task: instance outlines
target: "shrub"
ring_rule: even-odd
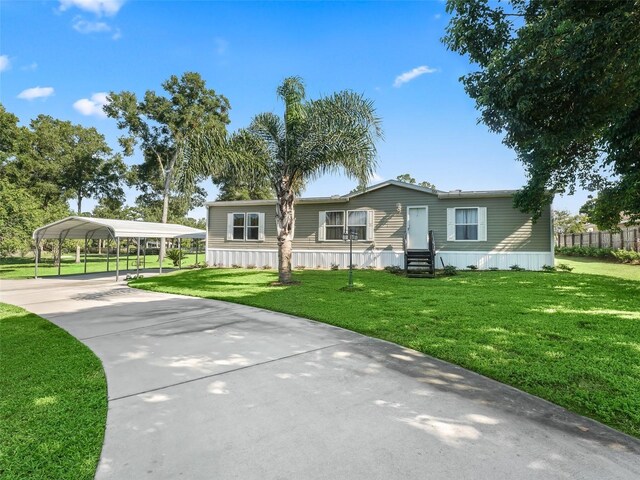
[[[271,266],[269,265],[263,265],[262,268],[263,270],[267,270],[271,269]]]
[[[542,271],[547,272],[555,272],[557,268],[551,265],[546,265],[546,264],[542,266]]]
[[[330,268],[332,270],[338,270],[339,268],[339,264],[335,263],[331,263]]]
[[[558,264],[556,268],[559,270],[563,271],[570,272],[573,270],[573,267],[570,267],[569,265],[561,263],[562,264]]]
[[[640,263],[640,252],[636,252],[628,250],[624,250],[620,249],[621,250],[616,250],[612,251],[613,257],[622,263]]]
[[[513,271],[524,271],[525,269],[516,264],[509,266],[509,268]]]
[[[470,270],[478,270],[478,266],[476,265],[469,265],[466,267]]]
[[[305,265],[299,265],[295,267],[297,268],[296,269],[300,270],[304,270],[306,268]]]
[[[384,267],[384,270],[392,274],[399,275],[403,274],[403,270],[400,266],[392,265],[393,266],[388,266]]]
[[[172,261],[173,265],[173,266],[177,267],[183,259],[184,255],[182,251],[178,249],[169,249],[166,253],[166,257]]]
[[[233,264],[232,263],[231,268],[238,269],[242,268],[242,265],[237,264]]]
[[[500,269],[497,267],[490,267],[489,270],[492,271],[497,271]]]
[[[446,276],[454,276],[458,274],[457,267],[453,265],[447,265],[442,269],[442,274]]]
[[[252,264],[250,264],[245,267],[248,269],[255,269],[257,268],[256,265]]]

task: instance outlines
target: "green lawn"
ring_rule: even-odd
[[[34,258],[28,258],[10,257],[8,258],[0,258],[0,278],[34,278]],[[75,263],[75,254],[70,255],[63,255],[61,271],[62,275],[75,274],[84,274],[84,263]],[[87,273],[104,272],[108,269],[106,255],[88,254]],[[38,265],[38,276],[50,276],[57,275],[58,269],[54,266],[50,256]],[[158,268],[159,264],[157,255],[146,255],[146,268]],[[182,263],[183,267],[195,264],[195,254],[187,254]],[[129,255],[129,272],[135,272],[137,259],[135,255]],[[120,271],[126,274],[126,268],[127,264],[125,255],[120,257]],[[115,256],[111,254],[109,264],[110,271],[115,271]],[[174,268],[172,262],[166,258],[163,262],[163,268]],[[198,255],[198,262],[203,262],[205,258],[204,252]],[[141,269],[144,257],[141,256]]]
[[[411,279],[383,272],[359,270],[355,272],[356,291],[341,290],[348,280],[346,271],[299,271],[294,276],[302,284],[288,287],[269,286],[277,277],[273,271],[221,269],[202,269],[133,281],[131,285],[138,288],[218,299],[255,306],[309,318],[391,341],[457,364],[544,398],[640,438],[640,282],[573,273],[509,272],[464,272],[457,276],[432,279]]]
[[[101,453],[107,411],[106,382],[101,363],[90,350],[64,331],[46,320],[19,308],[0,303],[0,477],[5,480],[22,479],[92,479]]]
[[[610,276],[630,280],[640,281],[640,265],[623,264],[612,262],[608,262],[595,258],[570,256],[564,256],[556,255],[556,265],[563,263],[573,268],[573,273],[578,273],[602,275]]]

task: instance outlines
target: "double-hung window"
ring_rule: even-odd
[[[373,241],[374,233],[374,210],[356,210],[346,211],[341,210],[337,211],[319,211],[319,218],[318,241],[342,241],[344,232],[347,231],[355,232],[359,241]]]
[[[325,240],[342,240],[343,233],[344,229],[344,211],[326,211],[325,214]]]
[[[458,207],[447,209],[447,241],[487,241],[487,211],[486,207]]]
[[[457,208],[455,211],[455,234],[456,240],[478,240],[478,208]]]
[[[264,213],[239,213],[229,213],[227,219],[227,240],[240,241],[264,241]]]
[[[367,211],[347,211],[347,231],[356,233],[359,240],[367,240]]]

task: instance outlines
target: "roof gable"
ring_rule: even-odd
[[[428,194],[437,195],[440,193],[444,193],[446,192],[425,187],[396,180],[388,180],[378,184],[370,186],[363,191],[352,194],[348,194],[343,196],[342,198],[349,199],[363,195],[368,193],[391,185],[399,187],[413,190]]]

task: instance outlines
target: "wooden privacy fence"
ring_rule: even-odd
[[[623,228],[620,232],[602,232],[566,233],[558,233],[556,236],[556,246],[563,247],[569,247],[576,246],[632,250],[640,253],[640,228],[629,228]]]

